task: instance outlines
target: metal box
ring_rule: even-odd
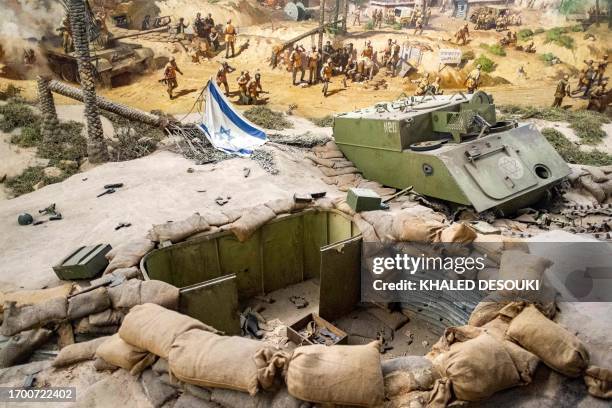
[[[290,326],[287,327],[287,338],[298,346],[307,345],[322,344],[327,345],[348,344],[348,334],[334,326],[330,323],[316,314],[315,313],[311,313]],[[319,333],[320,338],[327,340],[324,342],[317,342],[312,338],[307,337],[304,333],[310,323],[313,323],[315,328],[315,333]],[[327,332],[328,335],[320,334]]]
[[[99,244],[92,246],[82,246],[60,261],[57,265],[52,267],[58,277],[63,280],[86,279],[91,279],[101,274],[108,265],[108,261],[105,256],[112,248],[109,244]]]
[[[381,209],[381,197],[373,191],[369,189],[352,188],[348,190],[347,197],[347,204],[356,212],[379,210]]]

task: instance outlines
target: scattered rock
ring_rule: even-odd
[[[77,170],[79,166],[77,162],[72,160],[61,160],[58,165],[62,170],[67,171],[73,171]]]
[[[427,340],[424,340],[422,343],[423,346],[426,347],[430,344],[429,343]]]
[[[163,383],[158,375],[152,370],[147,370],[142,373],[142,377],[141,381],[147,397],[154,407],[159,408],[166,402],[173,398],[177,393],[174,388]]]

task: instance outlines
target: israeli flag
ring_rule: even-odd
[[[265,132],[242,116],[238,111],[233,108],[219,88],[213,80],[209,80],[206,90],[205,105],[205,109],[202,121],[197,127],[205,134],[205,136],[216,149],[229,153],[245,157],[250,156],[255,148],[264,144],[267,140]]]

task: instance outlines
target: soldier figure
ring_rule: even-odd
[[[606,68],[607,70],[608,60],[609,56],[607,54],[605,55],[604,55],[602,60],[598,62],[597,71],[596,70],[594,81],[596,80],[600,85],[601,85],[604,79]]]
[[[414,35],[421,34],[423,33],[424,21],[422,15],[419,15],[419,16],[416,21]]]
[[[361,55],[361,56],[365,58],[372,59],[373,55],[373,48],[371,45],[371,41],[368,40],[365,45],[365,47],[362,52]]]
[[[466,82],[467,90],[468,94],[472,94],[478,88],[480,80],[481,72],[481,66],[479,63],[474,70],[470,72],[466,80]]]
[[[229,88],[227,78],[227,74],[228,74],[235,71],[235,68],[231,67],[227,62],[223,62],[222,65],[217,72],[216,77],[216,83],[219,88],[222,84],[224,87],[226,96],[229,96]]]
[[[202,37],[206,37],[204,27],[204,21],[201,17],[201,13],[199,12],[198,11],[194,20],[193,24],[194,30],[197,36]]]
[[[302,59],[303,55],[302,52],[304,51],[300,45],[295,45],[295,46],[289,57],[292,69],[292,77],[293,85],[299,85],[296,82],[297,72],[300,71],[301,75],[300,80],[300,84],[304,80],[305,72]]]
[[[224,32],[225,37],[226,49],[226,58],[229,58],[229,51],[231,47],[231,57],[235,56],[235,49],[236,30],[232,23],[230,18],[227,22]]]
[[[579,79],[579,86],[586,88],[583,95],[585,98],[588,94],[593,84],[593,79],[595,74],[593,67],[593,60],[589,60],[585,61],[586,66],[581,72]]]
[[[566,74],[557,84],[557,85],[554,97],[554,101],[552,105],[553,108],[561,108],[563,100],[566,96],[570,96],[569,75]]]
[[[357,6],[353,12],[353,26],[357,25],[360,26],[361,24],[360,17],[361,19],[361,11]]]
[[[141,24],[141,29],[142,31],[149,30],[151,26],[150,17],[150,15],[145,15],[145,16]]]
[[[74,51],[74,45],[72,37],[72,33],[70,23],[68,17],[64,17],[62,21],[61,26],[56,30],[61,32],[62,38],[62,46],[65,53],[67,54]]]
[[[219,40],[219,33],[214,26],[213,26],[209,35],[209,39],[212,45],[215,52],[217,51],[220,45]]]
[[[247,85],[250,79],[250,78],[247,71],[241,71],[241,74],[237,80],[239,88],[239,97],[240,103],[244,104],[248,104],[249,101]]]
[[[178,22],[175,27],[176,31],[176,34],[184,34],[185,30],[189,25],[184,23],[184,18],[182,17],[180,17]]]
[[[173,92],[178,86],[177,78],[176,74],[177,72],[183,75],[182,71],[178,67],[174,57],[171,57],[169,61],[166,65],[164,71],[164,77],[162,81],[166,82],[167,88],[167,92],[171,100],[174,99]]]
[[[325,97],[329,96],[328,95],[328,88],[333,72],[333,66],[332,59],[328,58],[327,62],[324,64],[320,72],[323,83],[323,86],[322,91]]]
[[[606,111],[607,105],[604,100],[607,93],[607,89],[606,89],[608,82],[607,80],[603,80],[601,84],[597,86],[592,90],[587,108],[587,110],[592,110],[597,111],[602,113]]]
[[[467,43],[467,39],[469,36],[469,30],[468,23],[466,23],[463,27],[459,29],[455,35],[455,39],[457,44],[459,45],[464,45]],[[461,44],[460,43],[461,40]]]
[[[441,77],[439,76],[437,76],[435,80],[430,86],[430,88],[432,92],[434,95],[438,95],[442,94],[441,87]]]
[[[535,53],[536,51],[535,46],[533,41],[532,41],[524,48],[524,52],[531,53]]]
[[[383,51],[382,64],[386,67],[389,65],[391,58],[393,46],[393,42],[391,38],[389,38],[386,46]]]
[[[249,81],[247,85],[248,96],[249,100],[249,104],[257,104],[258,100],[259,93],[263,90],[260,81],[261,76],[260,73],[256,73],[254,78]]]
[[[420,79],[422,80],[418,81],[417,87],[415,91],[415,96],[420,96],[424,95],[427,91],[430,84],[429,83],[429,73],[427,73]]]
[[[316,46],[312,46],[312,49],[308,56],[309,85],[317,82],[318,67],[320,56],[317,50]]]
[[[214,26],[215,28],[215,23],[211,13],[208,13],[207,17],[204,20],[204,25],[212,29]]]

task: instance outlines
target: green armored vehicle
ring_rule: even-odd
[[[335,118],[333,130],[336,143],[340,149],[363,173],[364,177],[394,188],[412,187],[421,194],[461,205],[471,205],[479,212],[495,208],[507,213],[535,203],[542,199],[549,189],[563,180],[570,172],[569,167],[534,125],[497,121],[493,97],[479,91],[472,95],[463,94],[411,97],[339,115]]]

